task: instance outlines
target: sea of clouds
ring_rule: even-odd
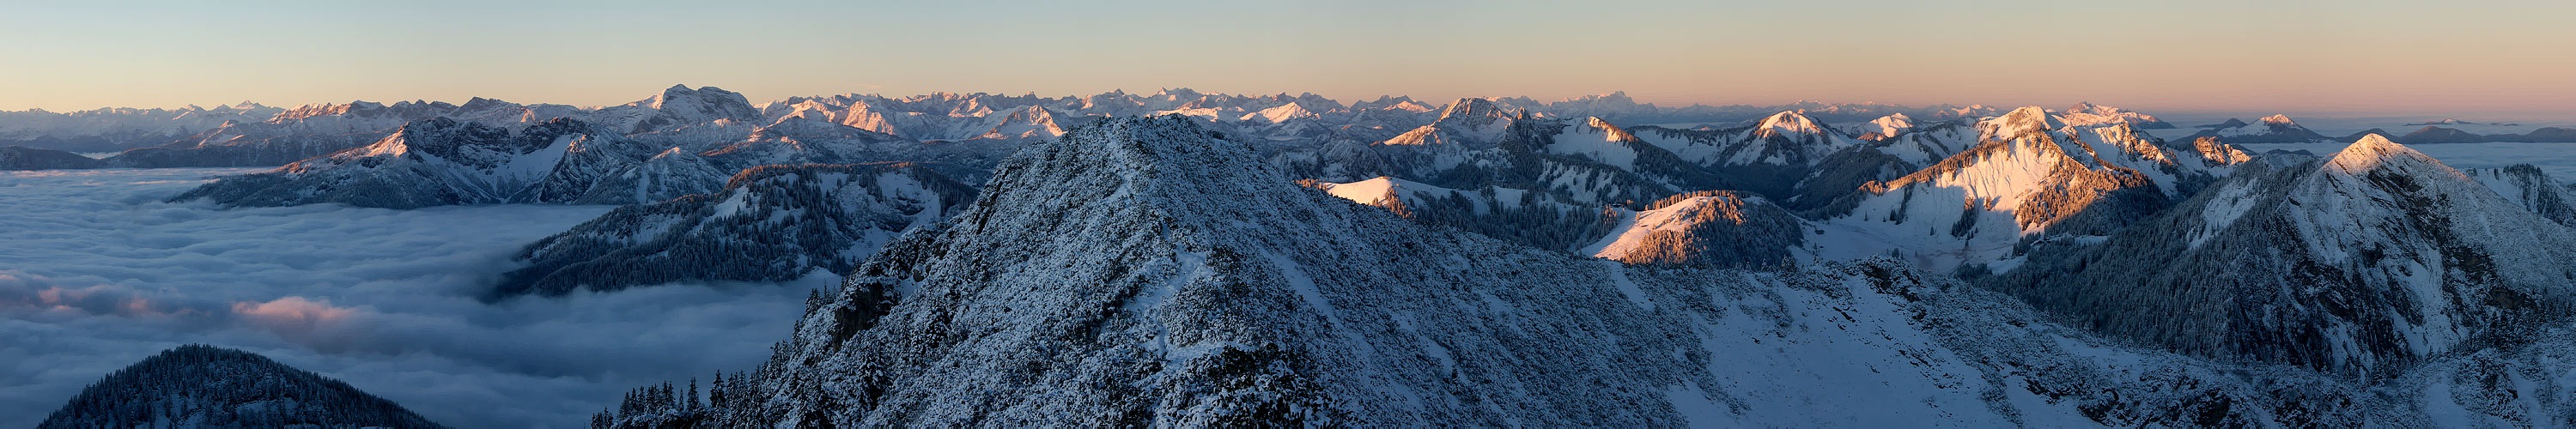
[[[518,266],[508,259],[520,246],[607,212],[610,206],[509,205],[391,210],[329,205],[226,209],[202,202],[160,202],[217,174],[249,172],[244,169],[114,169],[78,171],[0,172],[0,427],[32,427],[88,383],[151,354],[182,344],[201,343],[246,350],[356,385],[446,425],[458,427],[578,427],[633,386],[754,368],[774,341],[785,338],[809,290],[838,283],[839,278],[823,272],[789,284],[678,285],[555,298],[525,298],[489,304],[478,299],[501,273]]]

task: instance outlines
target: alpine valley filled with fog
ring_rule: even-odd
[[[674,86],[631,104],[590,107],[491,100],[0,113],[0,385],[0,427],[400,427],[1301,426],[1902,427],[1906,426],[2557,427],[2576,425],[2576,160],[2576,130],[2553,125],[2413,117],[2303,121],[2274,114],[2186,121],[2115,107],[1841,104],[1655,106],[1614,93],[1551,102],[1521,97],[1436,100],[1199,93],[831,95],[760,102],[715,87]]]

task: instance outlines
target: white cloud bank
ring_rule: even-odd
[[[87,384],[143,357],[180,344],[205,343],[257,352],[293,366],[341,379],[447,425],[459,427],[577,427],[632,386],[755,367],[771,342],[784,338],[808,290],[839,281],[826,273],[787,285],[729,284],[716,287],[657,287],[555,299],[535,298],[488,304],[475,298],[514,264],[507,259],[519,246],[604,213],[612,207],[520,205],[389,210],[330,205],[226,210],[206,203],[158,203],[216,174],[250,171],[241,168],[0,172],[0,427],[31,427]]]

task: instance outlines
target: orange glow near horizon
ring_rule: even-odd
[[[1779,104],[1800,101],[2062,106],[2085,100],[2155,113],[2212,111],[2353,114],[2491,115],[2518,120],[2576,115],[2576,28],[2555,21],[2576,11],[2569,2],[2503,1],[2433,5],[2387,1],[2243,3],[2200,1],[2138,3],[2002,1],[1969,5],[1851,0],[1790,4],[1635,2],[1588,5],[1498,2],[1308,2],[1260,5],[1144,2],[1085,8],[1011,4],[777,4],[717,9],[698,4],[652,3],[604,7],[569,4],[323,4],[285,8],[185,2],[147,8],[53,4],[0,17],[0,38],[45,42],[0,44],[0,110],[210,106],[248,100],[279,106],[360,100],[462,100],[478,96],[528,103],[607,105],[638,100],[674,83],[723,87],[761,101],[824,94],[974,92],[1060,96],[1180,87],[1223,93],[1315,93],[1343,101],[1404,94],[1435,103],[1464,96],[1527,96],[1548,101],[1615,91],[1662,105]]]

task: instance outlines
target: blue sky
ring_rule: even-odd
[[[2576,45],[2576,2],[2502,1],[2425,4],[2375,1],[1937,2],[1888,1],[1658,2],[1480,2],[1384,1],[1236,2],[765,2],[753,4],[676,2],[180,2],[103,5],[71,2],[10,5],[0,24],[0,81],[0,109],[207,105],[249,100],[278,105],[366,100],[493,98],[586,105],[632,102],[674,83],[721,86],[760,100],[837,93],[995,92],[1058,95],[1181,87],[1237,93],[1312,92],[1343,99],[1393,93],[1428,98],[1523,95],[1552,99],[1619,90],[1655,103],[1767,104],[1799,100],[2062,105],[2082,101],[2151,109],[2379,113],[2576,113]]]

